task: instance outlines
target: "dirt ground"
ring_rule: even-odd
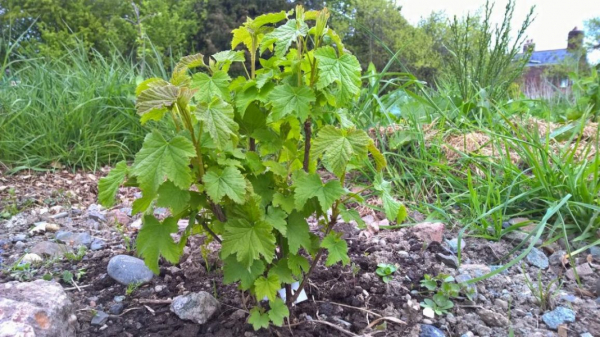
[[[200,247],[204,237],[194,237],[188,244],[178,266],[161,260],[161,272],[148,283],[128,293],[127,287],[116,282],[107,274],[107,264],[111,257],[120,254],[135,255],[130,248],[134,243],[139,222],[126,214],[136,191],[131,189],[121,189],[120,204],[109,210],[98,209],[96,204],[97,180],[106,173],[106,169],[94,174],[86,172],[72,173],[66,172],[44,173],[24,172],[10,176],[0,172],[0,213],[7,218],[0,221],[0,282],[7,282],[23,276],[11,272],[11,267],[38,242],[55,240],[55,232],[29,233],[34,223],[41,221],[56,224],[62,230],[90,233],[93,239],[102,239],[105,244],[99,249],[86,251],[81,260],[55,259],[38,264],[26,277],[30,280],[41,278],[46,274],[59,275],[62,271],[85,272],[74,285],[61,281],[77,308],[78,336],[352,336],[437,336],[426,333],[424,326],[432,325],[448,336],[508,336],[511,331],[516,336],[579,336],[586,333],[596,336],[600,331],[600,290],[596,289],[599,279],[600,261],[597,256],[584,252],[570,259],[564,257],[560,246],[553,244],[539,249],[550,259],[549,268],[540,270],[524,260],[506,271],[475,284],[476,294],[472,301],[463,297],[454,300],[454,306],[447,315],[425,317],[419,303],[433,295],[419,285],[425,274],[436,275],[440,273],[476,277],[485,274],[519,254],[521,250],[510,253],[519,241],[503,239],[497,242],[466,236],[459,267],[441,257],[451,255],[447,241],[457,237],[457,230],[447,227],[442,231],[443,240],[429,242],[412,227],[393,230],[377,230],[378,213],[368,214],[365,219],[374,223],[370,231],[362,231],[352,224],[341,223],[337,225],[348,242],[351,265],[330,267],[318,266],[306,289],[309,299],[290,309],[290,319],[284,326],[256,332],[247,321],[247,308],[253,303],[234,285],[223,285],[217,244],[211,244],[209,254],[203,259]],[[179,319],[169,308],[171,299],[183,293],[205,291],[214,295],[221,304],[220,310],[208,323],[201,325]],[[550,329],[542,318],[543,313],[559,306],[571,309],[577,314],[574,322],[567,322],[559,330]],[[111,314],[107,322],[100,326],[90,324],[94,313],[99,310],[107,311],[119,303],[124,304],[120,314]],[[375,273],[378,263],[395,264],[398,269],[389,283],[384,283]],[[551,284],[552,296],[545,312],[535,294],[538,281],[543,285]],[[580,273],[578,281],[569,277],[570,264],[578,266],[586,265],[592,273]],[[96,221],[89,209],[98,210],[108,221]],[[125,216],[127,225],[119,227],[110,219]],[[14,240],[20,234],[27,235],[23,240]],[[527,280],[533,280],[533,288],[527,285]],[[163,214],[165,210],[157,209],[156,214]],[[11,218],[6,213],[19,213]]]

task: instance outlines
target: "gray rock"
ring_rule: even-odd
[[[503,267],[503,265],[491,265],[489,266],[491,271],[494,271]],[[508,272],[510,268],[509,268],[501,272],[499,273],[503,275],[508,275]]]
[[[107,272],[113,279],[122,284],[127,285],[136,283],[141,284],[149,282],[153,278],[154,274],[145,264],[143,260],[127,255],[118,255],[111,258],[108,264]]]
[[[458,238],[454,238],[450,240],[445,240],[448,245],[450,250],[454,253],[456,254],[458,251]],[[466,246],[466,242],[463,237],[461,240],[461,244],[460,246],[462,251]]]
[[[54,220],[64,218],[68,216],[70,214],[67,212],[61,212],[54,215],[51,215],[49,218]]]
[[[503,315],[487,309],[481,309],[476,312],[482,320],[487,326],[494,327],[504,327],[509,324],[509,320]]]
[[[586,332],[586,333],[581,334],[580,337],[595,337],[589,333]]]
[[[589,252],[594,258],[595,259],[600,259],[600,246],[593,246],[589,248]]]
[[[74,307],[67,295],[59,284],[53,281],[36,280],[32,282],[10,282],[0,285],[0,336],[26,336],[49,337],[68,337],[75,336],[77,322]]]
[[[93,220],[100,222],[106,222],[106,218],[105,215],[100,212],[96,210],[89,210],[88,213],[88,217]]]
[[[94,317],[93,317],[91,321],[91,325],[97,325],[101,326],[105,324],[108,320],[109,316],[108,314],[102,311],[96,311],[96,313]]]
[[[596,294],[599,295],[600,295],[600,280],[599,278],[596,282]]]
[[[445,255],[446,254],[437,253],[436,256],[440,261],[450,267],[454,268],[458,268],[458,261],[457,257],[451,254]]]
[[[193,321],[199,324],[204,324],[214,315],[219,308],[219,302],[213,296],[206,292],[202,291],[197,293],[189,293],[185,295],[175,297],[169,309],[179,317],[179,318]]]
[[[530,235],[527,233],[515,230],[515,231],[510,232],[503,236],[503,239],[507,240],[516,244],[523,242],[526,242],[526,245],[530,243],[535,239],[533,235],[528,238],[526,238]],[[533,244],[537,247],[541,246],[543,242],[541,241],[543,240],[539,239]]]
[[[498,307],[501,310],[505,312],[509,311],[508,310],[508,302],[505,301],[501,299],[498,298],[494,300],[494,305]]]
[[[65,245],[47,241],[43,241],[37,243],[33,248],[32,246],[31,252],[41,256],[62,257],[65,253],[69,252],[69,248]]]
[[[420,332],[419,337],[445,337],[445,336],[444,332],[432,325],[425,324],[421,324],[420,327]]]
[[[472,278],[469,274],[463,273],[455,277],[456,282],[460,284],[461,283],[471,280]],[[474,284],[470,284],[467,286],[467,290],[471,292],[471,298],[477,298],[478,294],[478,292],[477,288]]]
[[[122,303],[115,303],[117,304],[113,304],[109,309],[109,313],[113,315],[118,315],[122,313],[124,309],[124,304]]]
[[[27,236],[24,234],[17,234],[12,237],[11,241],[14,243],[21,241],[26,241]]]
[[[559,325],[568,322],[574,322],[576,315],[574,311],[565,307],[560,306],[555,309],[551,311],[545,313],[542,317],[542,319],[547,326],[553,330],[557,330]]]
[[[55,237],[58,241],[62,242],[74,247],[85,246],[88,248],[91,246],[92,240],[90,233],[86,232],[79,233],[75,233],[67,231],[58,231]]]
[[[545,254],[540,250],[534,247],[532,249],[526,257],[527,262],[531,265],[541,269],[547,269],[549,266],[549,261]]]
[[[105,243],[104,240],[96,238],[91,242],[90,249],[93,250],[100,250],[104,248],[105,247]]]
[[[24,248],[25,248],[25,243],[21,241],[19,241],[14,244],[14,246],[15,248],[20,250]]]
[[[122,302],[125,298],[125,296],[115,296],[113,300],[118,303]]]

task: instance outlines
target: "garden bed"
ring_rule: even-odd
[[[426,273],[435,276],[442,273],[461,279],[478,277],[516,257],[522,250],[509,254],[520,241],[501,240],[497,242],[466,236],[459,269],[455,266],[448,240],[457,238],[457,229],[432,223],[395,230],[378,230],[378,213],[367,214],[361,210],[370,230],[361,230],[352,224],[339,223],[336,228],[343,232],[349,247],[350,265],[326,267],[319,264],[306,288],[308,299],[290,310],[290,320],[282,326],[256,331],[247,322],[248,315],[242,294],[235,284],[223,285],[218,254],[219,245],[212,242],[204,259],[200,247],[204,237],[195,237],[189,241],[179,265],[161,262],[160,274],[144,285],[131,289],[114,281],[107,273],[108,261],[117,254],[134,255],[130,249],[134,241],[127,242],[126,237],[135,239],[139,221],[127,213],[136,190],[121,188],[118,199],[122,203],[110,210],[104,210],[95,205],[96,183],[100,174],[58,172],[54,173],[23,173],[12,176],[2,175],[0,182],[0,213],[16,209],[20,212],[15,217],[0,222],[2,268],[1,283],[19,278],[38,279],[49,273],[60,282],[62,271],[85,272],[74,284],[62,282],[77,309],[78,336],[321,336],[341,335],[404,336],[436,336],[429,326],[433,326],[448,336],[507,336],[511,330],[517,336],[553,336],[568,331],[569,337],[600,331],[599,256],[585,252],[568,259],[556,243],[536,250],[549,258],[549,267],[540,269],[529,258],[490,278],[476,283],[476,293],[471,300],[462,295],[452,300],[454,305],[445,316],[425,317],[419,303],[433,295],[420,285]],[[18,273],[10,266],[41,242],[54,242],[57,234],[49,230],[30,233],[33,224],[40,221],[56,224],[61,230],[89,233],[92,239],[104,242],[98,249],[86,251],[82,259],[47,259],[24,273]],[[205,291],[216,297],[222,306],[205,325],[179,319],[168,307],[172,299],[185,293]],[[564,307],[576,313],[574,322],[566,321],[559,329],[551,329],[541,315],[557,307]],[[398,269],[387,284],[375,272],[380,263],[394,264]],[[546,305],[533,293],[539,280],[543,286],[551,284],[551,299]],[[571,278],[570,264],[589,268],[593,273],[579,273],[580,283]],[[108,320],[100,325],[90,324],[97,311],[109,312]],[[157,217],[165,216],[165,209],[156,209]],[[119,314],[109,314],[116,304]],[[116,226],[113,219],[118,219],[124,226]],[[26,236],[17,241],[19,233]],[[562,283],[553,282],[559,276]]]

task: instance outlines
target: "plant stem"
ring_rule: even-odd
[[[305,142],[304,156],[303,167],[304,171],[307,172],[309,171],[310,157],[311,142],[312,130],[311,120],[310,117],[304,122]]]

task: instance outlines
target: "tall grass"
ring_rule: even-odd
[[[64,167],[94,169],[101,165],[109,165],[123,159],[131,158],[140,147],[146,132],[140,124],[134,110],[134,92],[138,75],[138,66],[117,52],[107,57],[81,47],[70,51],[64,58],[51,60],[13,55],[13,59],[18,60],[17,66],[12,67],[12,83],[4,81],[0,88],[0,163],[13,169]],[[160,76],[165,73],[160,62],[156,62],[157,66],[148,70]]]

